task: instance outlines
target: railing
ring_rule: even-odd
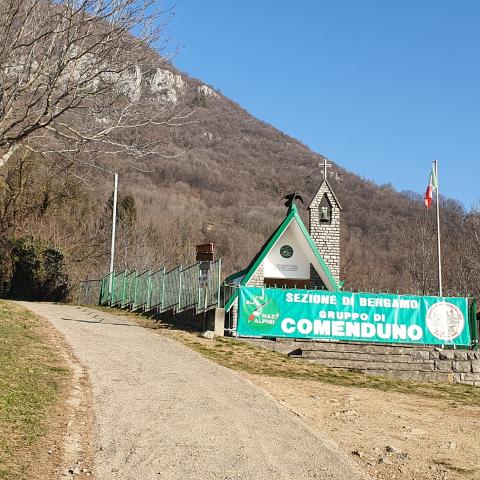
[[[179,303],[181,295],[181,272],[182,267],[180,266],[165,273],[164,277],[163,288],[163,301],[161,306],[160,311],[161,312],[168,310],[175,310]]]
[[[122,303],[122,299],[124,295],[124,278],[126,271],[116,274],[112,272],[113,279],[112,292],[107,292],[107,301],[111,306],[115,306]],[[110,275],[107,275],[108,278]]]
[[[196,309],[197,313],[221,306],[222,301],[220,297],[221,275],[221,259],[210,263],[209,274],[201,278],[200,262],[184,268],[180,266],[166,272],[163,267],[155,271],[147,270],[142,272],[130,271],[108,274],[100,280],[93,280],[81,282],[80,289],[79,302],[83,304],[97,304],[113,306],[132,310],[153,311],[161,313],[170,310],[178,312],[190,309]]]
[[[158,310],[161,310],[163,303],[164,286],[165,268],[162,268],[151,274],[149,278],[150,282],[150,291],[149,300],[147,306],[148,310],[155,308]]]
[[[151,270],[147,270],[140,274],[135,278],[134,291],[134,296],[133,300],[132,309],[135,310],[145,307],[148,303],[149,295]]]
[[[180,297],[178,306],[178,310],[182,310],[190,308],[199,304],[199,295],[200,291],[199,280],[200,272],[199,263],[197,263],[185,269],[182,272],[182,292]]]
[[[126,307],[132,309],[134,298],[134,283],[136,279],[137,275],[136,270],[129,273],[125,272],[123,279],[123,294],[122,299],[120,303],[121,309]]]
[[[200,305],[199,310],[203,311],[211,308],[215,306],[223,307],[223,303],[221,297],[221,272],[220,268],[217,269],[211,269],[208,280],[208,281],[203,289],[202,287],[200,292],[201,298],[205,299],[204,305]]]

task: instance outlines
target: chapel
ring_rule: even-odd
[[[287,212],[285,218],[264,244],[246,268],[227,277],[225,283],[233,287],[231,296],[225,303],[226,314],[230,317],[230,324],[234,329],[236,325],[238,304],[238,286],[286,288],[287,289],[319,289],[331,291],[340,291],[342,284],[339,279],[340,271],[340,234],[341,206],[328,180],[328,163],[326,159],[321,164],[323,171],[323,180],[308,207],[309,217],[309,225],[307,230],[300,216],[295,201],[296,194],[286,196],[292,199],[287,205]]]

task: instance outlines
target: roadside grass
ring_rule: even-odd
[[[461,384],[435,383],[424,383],[378,376],[367,375],[360,372],[335,370],[318,364],[294,359],[286,355],[239,340],[227,337],[216,337],[212,339],[203,338],[196,332],[177,329],[168,324],[155,321],[146,317],[121,310],[109,308],[102,308],[113,314],[127,316],[141,326],[147,328],[152,329],[163,335],[187,346],[222,366],[235,370],[257,375],[315,381],[349,387],[376,389],[382,391],[403,393],[444,400],[452,406],[461,405],[480,406],[480,388]]]
[[[56,403],[60,391],[67,383],[68,371],[62,358],[49,344],[45,337],[45,332],[38,317],[23,308],[8,302],[0,301],[0,480],[19,480],[36,478],[34,469],[31,464],[33,460],[36,445],[47,432],[47,417],[49,410]]]

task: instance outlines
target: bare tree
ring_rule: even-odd
[[[478,207],[474,207],[467,215],[463,216],[456,229],[450,232],[445,236],[447,249],[444,259],[447,291],[451,294],[456,295],[460,294],[465,295],[471,294],[478,295],[480,290],[478,283],[478,279],[480,275],[480,214]]]
[[[0,0],[0,166],[4,165],[19,148],[31,150],[46,156],[78,159],[80,153],[88,158],[100,155],[120,154],[125,158],[140,157],[161,152],[162,140],[144,134],[145,127],[151,125],[169,125],[181,123],[181,114],[174,115],[167,106],[154,105],[142,96],[142,77],[153,75],[159,63],[166,62],[152,48],[158,47],[169,13],[157,8],[158,0],[61,0],[54,2],[46,0]]]
[[[436,260],[437,256],[436,247],[436,228],[434,218],[430,210],[423,209],[416,212],[402,232],[401,236],[402,244],[404,249],[406,269],[410,282],[412,288],[419,291],[423,295],[430,294],[436,291]]]

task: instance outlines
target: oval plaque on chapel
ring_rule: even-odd
[[[293,248],[289,245],[285,245],[280,248],[280,255],[284,258],[288,258],[292,257],[293,253]]]

